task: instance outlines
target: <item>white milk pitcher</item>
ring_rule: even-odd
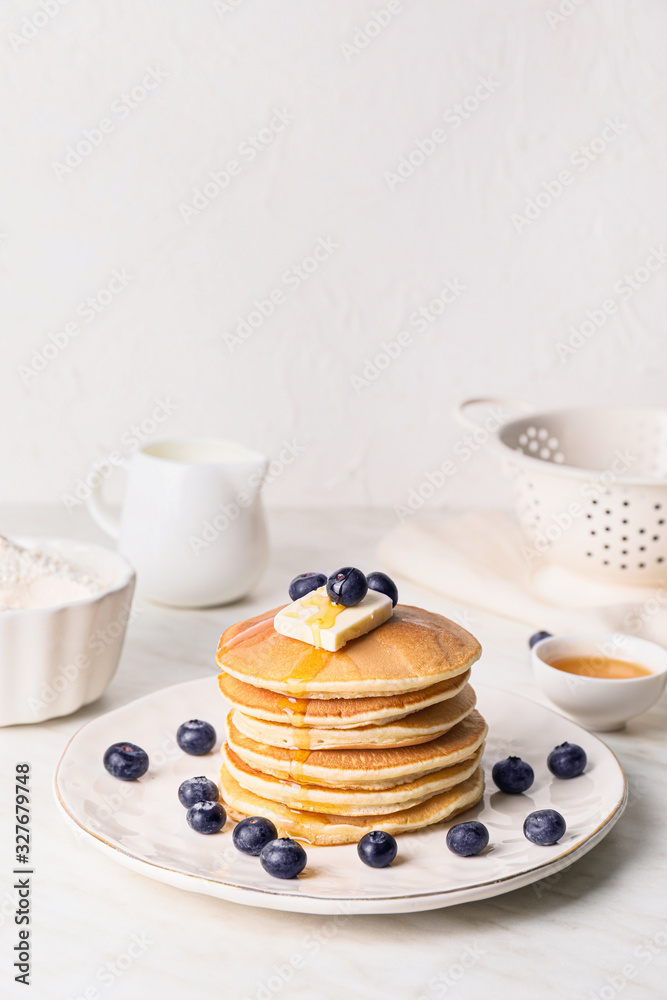
[[[260,491],[267,467],[267,458],[234,442],[203,439],[153,441],[135,452],[128,463],[129,478],[121,519],[110,510],[100,494],[99,476],[90,479],[99,481],[86,502],[92,516],[102,529],[118,540],[118,548],[135,566],[139,591],[158,603],[184,607],[204,607],[229,603],[246,595],[262,575],[268,560],[267,534]]]

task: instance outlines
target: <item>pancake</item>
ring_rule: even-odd
[[[218,684],[222,695],[233,707],[254,718],[301,727],[318,727],[343,729],[384,722],[394,721],[453,697],[461,691],[470,678],[470,669],[450,679],[413,691],[391,696],[321,699],[314,698],[300,699],[285,696],[241,681],[224,672],[219,673]]]
[[[327,845],[355,843],[365,834],[376,828],[394,834],[416,830],[452,817],[472,807],[481,799],[484,788],[484,773],[480,765],[471,777],[449,789],[436,794],[417,805],[388,814],[357,816],[319,813],[292,809],[285,805],[259,796],[241,786],[223,764],[220,773],[220,785],[227,814],[236,821],[255,814],[274,821],[281,836],[287,835],[315,845]]]
[[[221,635],[216,658],[219,668],[241,681],[288,696],[315,698],[355,698],[373,696],[388,696],[421,689],[464,673],[480,656],[481,648],[476,639],[459,625],[439,615],[409,606],[397,605],[391,618],[368,633],[349,642],[337,652],[329,652],[277,633],[273,626],[273,618],[278,608],[231,626]]]
[[[450,766],[471,756],[483,744],[487,731],[486,722],[474,708],[464,719],[443,735],[427,742],[410,746],[376,749],[336,749],[314,750],[280,748],[257,742],[243,735],[236,726],[230,712],[227,724],[227,742],[234,753],[255,771],[285,780],[294,780],[306,784],[355,788],[380,788],[415,780],[419,776]]]
[[[328,814],[359,815],[386,814],[413,806],[469,778],[476,770],[481,762],[483,747],[470,757],[450,767],[435,771],[409,782],[382,789],[361,789],[331,788],[285,781],[256,772],[241,760],[226,744],[222,749],[224,763],[228,772],[244,789],[264,798],[281,802],[291,808]]]
[[[469,684],[461,692],[454,697],[395,721],[349,729],[300,728],[285,724],[256,719],[237,710],[232,713],[233,723],[241,734],[257,742],[279,747],[306,749],[376,748],[408,746],[426,742],[440,736],[460,722],[473,710],[477,698]]]

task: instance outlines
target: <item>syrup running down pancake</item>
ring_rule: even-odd
[[[476,639],[459,625],[439,615],[408,606],[397,605],[391,618],[376,629],[350,642],[336,652],[330,652],[275,632],[273,618],[278,609],[229,627],[221,636],[216,659],[220,669],[244,682],[289,696],[315,698],[386,696],[421,689],[464,673],[480,656],[481,648]]]
[[[224,672],[219,673],[218,684],[223,697],[235,708],[256,719],[288,724],[295,727],[354,728],[371,724],[394,721],[453,697],[463,689],[470,678],[470,669],[452,678],[420,689],[398,695],[351,698],[314,698],[302,699],[284,695],[246,683]]]
[[[277,778],[255,771],[246,764],[226,745],[223,749],[224,764],[231,776],[243,787],[262,797],[280,801],[291,807],[308,811],[356,815],[390,813],[416,804],[469,778],[481,763],[482,746],[470,757],[446,768],[430,772],[409,782],[380,788],[351,788],[343,786],[330,787],[302,784]]]
[[[474,708],[476,701],[474,692],[470,685],[466,685],[461,692],[451,699],[412,713],[398,720],[354,728],[296,727],[283,723],[269,722],[235,710],[232,717],[236,728],[244,735],[258,742],[280,747],[304,749],[326,749],[405,746],[426,742],[440,736],[463,720]]]
[[[274,822],[281,836],[289,836],[316,845],[327,845],[355,843],[365,834],[374,829],[381,829],[392,834],[414,831],[455,816],[477,804],[484,793],[484,773],[480,765],[471,777],[449,789],[438,793],[417,805],[389,814],[356,816],[310,812],[290,808],[281,802],[263,798],[242,787],[230,774],[223,763],[220,774],[220,785],[228,815],[237,821],[248,815],[264,816]]]
[[[481,715],[474,709],[462,722],[437,739],[411,746],[380,749],[334,749],[316,750],[279,748],[253,741],[242,734],[236,727],[232,718],[227,721],[227,743],[236,755],[256,771],[282,779],[338,787],[381,787],[411,780],[419,776],[454,764],[471,756],[485,740],[488,728]]]

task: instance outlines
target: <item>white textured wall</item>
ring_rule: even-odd
[[[136,426],[165,398],[177,406],[158,428],[164,434],[192,432],[237,438],[275,457],[293,439],[302,452],[268,488],[272,504],[394,504],[450,455],[461,434],[449,415],[456,400],[479,392],[514,394],[545,404],[616,399],[661,402],[665,394],[665,263],[658,254],[632,287],[624,280],[667,240],[665,169],[667,7],[662,0],[414,0],[216,0],[72,0],[4,1],[0,8],[3,90],[0,106],[0,282],[2,286],[0,484],[3,501],[56,501],[106,451],[132,449]],[[475,486],[479,504],[495,502],[495,468],[477,455],[436,494],[434,504],[457,502]],[[230,341],[241,317],[274,292],[274,313],[246,340]],[[388,340],[401,345],[400,355],[371,383],[352,382]],[[567,357],[558,347],[589,311],[604,322]],[[392,17],[362,49],[357,29],[372,13],[392,7]],[[77,163],[67,151],[104,120],[96,145]],[[226,189],[193,203],[196,190],[227,168]],[[448,287],[441,315],[418,323],[414,314]],[[402,161],[419,143],[433,153],[411,171]],[[320,242],[319,259],[301,281],[294,269]],[[269,143],[253,156],[244,140],[266,128]],[[530,223],[519,218],[547,184],[557,196],[543,195]],[[35,372],[51,334],[60,340],[43,370]],[[80,305],[98,295],[97,314]],[[554,180],[570,171],[560,191]]]

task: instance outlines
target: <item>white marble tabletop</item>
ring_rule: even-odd
[[[349,563],[375,568],[375,544],[394,520],[391,511],[275,511],[270,518],[273,555],[269,571],[249,601],[209,611],[173,611],[137,599],[140,612],[131,623],[119,670],[103,698],[72,716],[40,724],[0,730],[2,778],[0,892],[0,995],[67,1000],[136,1000],[147,996],[168,1000],[220,997],[226,1000],[355,1000],[437,1000],[442,997],[470,1000],[533,1000],[537,997],[608,1000],[665,997],[667,950],[666,882],[667,774],[665,767],[666,700],[622,731],[604,737],[627,770],[631,801],[621,821],[601,844],[571,867],[547,880],[486,901],[409,915],[330,918],[248,908],[176,889],[130,872],[74,836],[58,811],[50,791],[54,766],[69,736],[88,719],[161,687],[215,673],[214,654],[220,631],[233,621],[280,602],[288,579],[300,571]],[[401,584],[401,600],[438,610],[460,621],[481,640],[485,653],[475,669],[476,679],[543,700],[532,681],[527,654],[528,627],[454,604],[409,584]],[[29,989],[13,982],[12,949],[16,941],[12,865],[14,764],[29,759],[33,770],[33,982]],[[84,513],[44,507],[0,510],[3,533],[66,535],[102,541]]]

